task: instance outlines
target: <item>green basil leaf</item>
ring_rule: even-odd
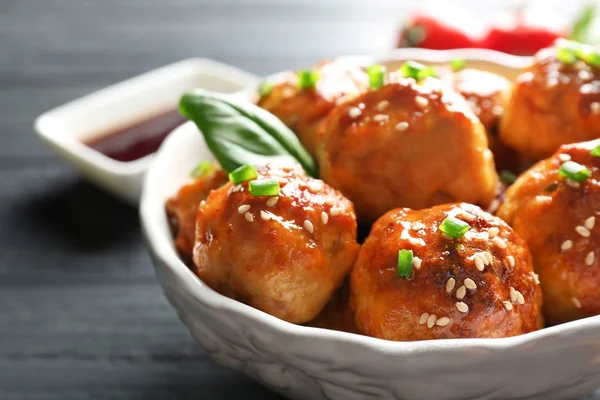
[[[237,99],[227,95],[197,89],[184,94],[180,100],[179,109],[180,113],[195,123],[202,133],[209,148],[224,170],[230,172],[244,164],[262,165],[271,161],[285,159],[292,159],[300,163],[307,173],[315,178],[319,174],[315,162],[290,129],[274,115],[250,102]]]

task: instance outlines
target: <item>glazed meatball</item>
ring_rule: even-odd
[[[495,165],[498,170],[520,170],[520,162],[515,151],[500,141],[498,137],[498,127],[505,107],[509,101],[512,87],[512,83],[504,77],[491,72],[469,68],[454,72],[448,68],[440,70],[440,78],[451,85],[459,93],[464,96],[471,108],[482,123],[486,130],[489,146],[494,156]]]
[[[199,206],[197,217],[196,243],[194,249],[195,272],[204,282],[219,293],[246,303],[269,314],[293,323],[306,323],[320,312],[347,275],[356,258],[359,248],[356,238],[357,225],[353,205],[338,192],[321,181],[307,177],[300,167],[282,167],[272,165],[258,169],[258,179],[274,179],[280,182],[280,195],[269,197],[255,197],[250,193],[248,181],[236,186],[230,183],[212,192],[206,201]]]
[[[493,200],[498,181],[492,154],[489,149],[484,128],[462,96],[451,90],[438,79],[428,78],[418,83],[413,79],[392,74],[387,84],[379,89],[368,91],[356,98],[338,106],[330,113],[321,127],[323,138],[318,155],[323,180],[343,192],[354,204],[361,220],[372,221],[393,208],[404,207],[419,209],[455,201],[464,201],[485,206]]]
[[[548,157],[556,151],[560,145],[594,139],[600,137],[600,70],[580,61],[568,65],[557,59],[557,47],[544,49],[537,53],[532,64],[518,78],[509,104],[506,109],[500,125],[500,137],[503,142],[512,147],[525,156],[535,161]]]
[[[351,302],[359,332],[366,335],[390,340],[405,341],[450,338],[492,338],[519,335],[542,327],[541,308],[541,292],[533,272],[531,257],[526,245],[506,223],[472,205],[455,203],[418,211],[403,208],[388,212],[374,224],[371,234],[363,245],[351,276]],[[440,226],[445,219],[451,217],[458,218],[469,224],[469,228],[462,238],[455,239],[442,232]],[[409,279],[398,275],[399,250],[413,251],[412,275]]]
[[[273,88],[270,92],[259,99],[258,105],[275,115],[294,131],[303,145],[314,156],[318,141],[316,128],[321,121],[334,107],[337,103],[356,95],[368,87],[369,83],[368,76],[363,68],[359,65],[350,61],[340,60],[324,62],[316,66],[319,76],[314,88],[304,89],[298,88],[298,74],[294,72],[288,72],[281,75],[273,84]]]
[[[215,164],[210,171],[194,180],[192,183],[187,184],[180,188],[176,195],[167,200],[166,205],[166,210],[175,238],[175,248],[185,257],[191,259],[195,238],[196,215],[199,203],[206,199],[211,191],[225,184],[228,180],[226,173]]]
[[[595,220],[600,214],[600,159],[591,155],[590,151],[600,144],[600,139],[589,142],[562,146],[553,156],[538,163],[525,173],[510,187],[498,212],[498,217],[505,219],[527,243],[531,251],[536,271],[539,275],[544,294],[544,314],[550,323],[560,323],[585,317],[600,314],[600,255],[598,251],[600,243],[600,232]],[[586,167],[592,175],[580,182],[560,175],[559,170],[563,164],[569,160]]]

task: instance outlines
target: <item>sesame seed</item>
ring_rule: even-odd
[[[561,250],[563,251],[568,250],[573,247],[573,242],[570,240],[565,240],[561,245]]]
[[[507,301],[503,301],[503,305],[506,310],[509,311],[513,310],[513,306],[511,302]]]
[[[389,105],[390,104],[389,101],[385,100],[383,100],[379,102],[376,107],[378,111],[384,111]]]
[[[332,216],[336,216],[342,213],[342,209],[338,207],[332,207],[330,210],[330,215]]]
[[[513,267],[515,266],[515,259],[512,255],[508,255],[510,256],[507,256],[508,261],[510,266]]]
[[[250,205],[246,204],[247,205],[242,205],[238,207],[238,212],[239,214],[243,214],[247,212],[251,207]]]
[[[206,201],[204,200],[203,199],[200,203],[200,206],[205,206],[206,205]]]
[[[539,275],[533,272],[530,273],[533,280],[536,285],[539,285],[540,283],[539,279]]]
[[[428,328],[432,328],[435,324],[437,320],[437,316],[435,314],[431,314],[428,318],[427,322],[427,326]]]
[[[399,122],[395,127],[396,130],[399,131],[406,131],[409,127],[409,123],[407,122]]]
[[[483,260],[479,257],[476,254],[473,258],[473,260],[477,269],[480,271],[484,271],[485,266]]]
[[[505,241],[501,238],[497,236],[493,238],[492,241],[495,245],[502,249],[505,249],[507,246]]]
[[[350,107],[348,111],[348,114],[350,118],[355,119],[359,117],[362,113],[362,111],[357,107]]]
[[[571,80],[570,77],[566,76],[562,76],[561,75],[560,80],[563,84],[567,84],[570,83]]]
[[[418,321],[419,325],[422,325],[427,322],[428,318],[429,318],[429,314],[427,313],[422,313]]]
[[[263,219],[265,221],[269,221],[271,218],[271,214],[263,210],[261,210],[260,213],[261,219]]]
[[[421,96],[416,96],[415,99],[416,104],[420,107],[423,108],[427,107],[428,103],[428,100],[425,98]]]
[[[408,240],[411,245],[416,246],[425,246],[426,244],[424,240],[420,238],[409,237]]]
[[[494,238],[499,232],[499,229],[497,227],[493,227],[488,230],[488,234],[490,238]]]
[[[412,224],[411,230],[416,231],[421,230],[426,228],[425,224],[421,223],[422,222],[418,222],[413,225]]]
[[[373,119],[374,121],[379,122],[386,122],[389,120],[389,116],[384,114],[378,114],[373,117]]]
[[[311,221],[307,220],[305,220],[303,224],[304,228],[310,233],[313,233],[314,231],[314,227]]]
[[[413,257],[413,259],[412,263],[415,269],[416,268],[418,270],[421,268],[422,260],[418,257]]]
[[[526,302],[525,301],[524,297],[521,292],[517,291],[516,292],[517,298],[517,302],[521,305],[522,305]]]
[[[503,113],[503,107],[499,105],[495,105],[492,109],[492,113],[497,116],[502,115]]]
[[[515,303],[517,300],[517,291],[513,288],[515,287],[510,287],[510,298],[513,303]]]
[[[578,72],[578,76],[581,80],[586,81],[587,81],[593,78],[593,76],[589,71],[583,70],[581,70]]]
[[[482,253],[485,258],[486,264],[486,265],[490,265],[493,261],[493,257],[491,253],[486,251]]]
[[[307,186],[310,192],[314,193],[318,193],[319,191],[323,189],[323,183],[319,180],[312,180],[307,183]]]
[[[595,225],[596,219],[594,216],[592,216],[585,220],[584,227],[587,228],[589,230],[593,229]]]
[[[585,237],[589,237],[591,233],[586,227],[582,226],[577,226],[576,225],[575,230],[580,236]]]
[[[565,183],[569,186],[573,188],[579,188],[580,186],[580,182],[575,181],[569,178],[565,180]]]
[[[247,212],[244,215],[246,220],[249,222],[253,222],[254,221],[254,217],[251,213]]]
[[[321,215],[321,220],[324,225],[326,225],[327,224],[329,219],[329,215],[325,212],[322,212]]]
[[[269,207],[274,207],[278,201],[279,197],[272,197],[266,201],[266,205]]]
[[[593,251],[591,251],[586,255],[585,260],[585,264],[589,266],[593,264],[594,263],[595,255]]]
[[[558,85],[558,80],[555,78],[549,78],[546,84],[547,87],[550,88],[554,87],[554,86]]]
[[[469,310],[469,308],[467,304],[463,302],[456,302],[455,305],[456,309],[460,312],[463,313],[467,313]]]
[[[440,326],[441,327],[447,326],[450,322],[450,319],[447,317],[441,317],[436,321],[436,325]]]
[[[456,297],[460,300],[461,300],[465,297],[466,293],[466,287],[464,286],[462,286],[458,288],[456,292]]]
[[[477,289],[477,285],[476,284],[472,279],[468,278],[464,280],[464,286],[468,289],[473,290]]]
[[[600,102],[593,102],[590,104],[590,108],[593,114],[598,115],[596,114],[600,114]]]
[[[461,212],[461,213],[457,215],[457,217],[461,217],[468,222],[471,222],[475,220],[476,218],[476,216],[470,213],[466,212]]]
[[[576,306],[574,307],[581,308],[582,306],[582,305],[579,299],[578,299],[574,297],[571,298],[572,303]]]
[[[569,161],[571,160],[571,156],[567,154],[559,154],[558,156],[559,160],[564,162]]]
[[[453,278],[449,278],[446,284],[446,291],[447,293],[451,293],[453,289],[454,289],[456,284],[456,280]]]

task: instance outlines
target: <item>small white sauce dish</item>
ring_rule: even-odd
[[[35,122],[35,128],[41,140],[45,143],[60,157],[95,184],[130,203],[137,205],[141,191],[143,176],[154,158],[153,154],[128,162],[117,161],[85,145],[84,142],[125,126],[131,125],[167,111],[176,110],[180,95],[187,90],[199,87],[218,92],[231,93],[256,85],[260,78],[236,68],[207,59],[195,58],[181,61],[149,72],[106,88],[58,107],[39,116]]]
[[[346,400],[393,399],[569,399],[600,387],[600,316],[580,320],[515,337],[496,339],[459,339],[413,342],[395,342],[347,333],[290,324],[246,305],[216,293],[195,276],[180,259],[175,251],[164,207],[166,201],[189,177],[190,170],[200,162],[213,159],[202,137],[192,123],[186,123],[171,134],[163,144],[147,174],[141,201],[142,225],[154,263],[157,276],[165,295],[193,336],[219,363],[245,373],[286,397],[310,400],[327,399]],[[409,59],[430,63],[447,62],[458,57],[468,60],[470,66],[494,71],[512,79],[529,60],[489,51],[476,50],[439,52],[418,50],[401,50],[379,60],[392,68]]]

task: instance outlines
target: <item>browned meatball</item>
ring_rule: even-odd
[[[198,209],[194,260],[197,275],[212,288],[222,294],[241,301],[270,314],[293,323],[305,323],[314,318],[323,308],[334,292],[342,283],[355,261],[359,248],[356,238],[357,228],[353,205],[338,192],[321,181],[307,177],[300,167],[280,167],[272,165],[259,169],[259,179],[275,179],[280,181],[280,194],[276,197],[255,197],[250,194],[247,182],[234,186],[230,183],[212,192],[206,201]]]
[[[600,213],[600,159],[589,154],[591,149],[600,144],[600,139],[589,142],[562,146],[553,156],[538,163],[525,173],[510,187],[498,212],[498,216],[506,220],[528,244],[532,254],[536,271],[539,275],[544,293],[544,313],[549,323],[560,323],[585,317],[600,314],[600,231],[596,221]],[[581,182],[565,179],[558,174],[559,167],[568,159],[585,166],[591,173],[590,177]]]
[[[228,181],[227,174],[219,167],[216,164],[210,172],[196,179],[191,183],[187,184],[180,188],[176,195],[167,200],[166,205],[166,211],[170,221],[173,232],[175,236],[175,247],[182,255],[191,258],[195,239],[196,216],[198,207],[201,201],[206,199],[211,191],[223,185]]]
[[[521,163],[516,152],[501,142],[498,136],[498,129],[501,117],[505,108],[509,101],[512,88],[512,84],[509,80],[502,76],[491,72],[469,68],[454,72],[448,67],[441,66],[436,69],[440,79],[449,84],[459,93],[464,96],[471,108],[482,123],[486,131],[490,150],[492,151],[497,169],[519,171]]]
[[[313,156],[319,140],[317,137],[316,128],[321,121],[335,106],[339,102],[356,95],[368,87],[369,83],[368,76],[363,68],[359,65],[350,61],[336,60],[321,63],[315,67],[319,72],[319,78],[314,88],[308,89],[302,89],[297,86],[298,76],[295,72],[289,72],[282,74],[276,82],[272,82],[273,88],[270,93],[260,98],[258,102],[259,106],[269,111],[278,117],[295,132],[301,142]]]
[[[512,147],[526,157],[537,160],[547,157],[554,153],[560,145],[588,140],[600,137],[600,70],[580,61],[567,65],[557,59],[557,49],[553,47],[542,50],[536,54],[532,65],[524,70],[517,80],[509,105],[506,109],[500,125],[500,137],[503,142]]]
[[[506,223],[474,206],[462,203],[443,205],[424,210],[396,209],[383,216],[374,224],[371,234],[363,246],[351,275],[351,305],[355,311],[356,322],[360,333],[384,339],[403,341],[449,338],[489,338],[519,335],[542,327],[541,308],[541,291],[535,281],[530,254],[526,245]],[[454,239],[442,233],[439,227],[445,218],[453,216],[469,223],[470,227],[461,239]],[[412,277],[407,279],[397,275],[399,250],[412,250],[414,255]]]
[[[464,201],[485,206],[493,200],[498,179],[483,127],[463,98],[437,79],[427,78],[419,83],[392,73],[387,84],[378,90],[370,90],[358,97],[336,107],[328,116],[321,127],[324,140],[318,152],[323,180],[340,190],[354,203],[360,219],[372,221],[391,209],[404,206],[418,209],[455,201]]]

